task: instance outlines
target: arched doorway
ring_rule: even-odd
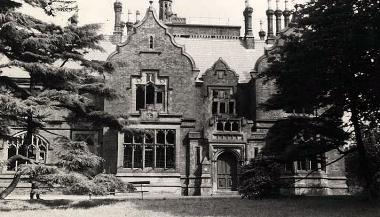
[[[237,189],[237,173],[238,165],[237,160],[234,154],[230,152],[225,152],[220,155],[219,156],[217,160],[217,189],[220,190],[227,190],[236,191]]]

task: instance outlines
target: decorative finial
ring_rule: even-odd
[[[286,0],[285,1],[285,10],[286,10],[290,9],[288,7],[288,2],[290,1]]]
[[[131,10],[128,10],[128,15],[127,19],[128,17],[128,22],[131,22],[131,17],[132,13]]]
[[[251,1],[249,0],[245,0],[245,6],[246,8],[251,7]]]
[[[154,0],[150,0],[149,2],[152,7],[153,1]]]
[[[279,0],[276,0],[276,8],[278,11],[279,7]]]
[[[272,8],[272,0],[268,0],[268,10],[271,10]]]
[[[264,21],[260,20],[260,29],[259,34],[260,40],[265,40],[266,33],[263,29],[263,22]]]

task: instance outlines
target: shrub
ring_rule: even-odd
[[[261,199],[261,198],[277,196],[279,193],[280,167],[280,165],[272,160],[268,158],[262,156],[258,156],[250,161],[250,163],[242,167],[240,178],[239,192],[243,198],[254,199]]]

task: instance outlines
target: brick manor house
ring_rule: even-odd
[[[291,13],[287,6],[283,11],[278,6],[274,11],[270,5],[267,11],[268,32],[261,30],[257,39],[253,33],[253,8],[247,0],[243,13],[245,24],[242,37],[240,26],[188,24],[185,18],[180,17],[172,11],[173,0],[159,0],[159,10],[157,14],[151,3],[142,19],[138,10],[134,23],[130,19],[125,23],[121,21],[122,3],[118,1],[114,2],[115,20],[114,34],[101,44],[109,52],[105,54],[96,53],[90,54],[94,59],[107,60],[113,63],[115,71],[107,81],[121,97],[115,100],[101,102],[105,111],[114,115],[128,117],[131,123],[128,127],[137,131],[118,132],[114,130],[81,124],[69,125],[56,114],[50,124],[49,131],[78,140],[87,141],[91,151],[105,158],[106,172],[115,174],[124,181],[151,181],[147,188],[148,192],[178,195],[200,195],[235,194],[239,183],[238,177],[241,166],[257,155],[265,144],[266,133],[276,120],[287,115],[281,111],[264,111],[259,105],[267,100],[275,90],[274,84],[264,83],[255,75],[267,67],[267,54],[278,45],[277,35],[291,31],[289,25]],[[330,195],[347,193],[344,161],[324,167],[324,162],[307,159],[286,166],[282,179],[291,181],[304,176],[317,167],[323,168],[304,179],[283,190],[285,194],[317,194]],[[7,159],[16,154],[22,153],[37,160],[49,163],[54,161],[51,145],[55,135],[42,131],[34,137],[32,147],[21,148],[25,131],[15,126],[12,134],[19,139],[0,142],[0,159]],[[17,163],[0,169],[0,188],[6,186],[17,167]],[[325,154],[327,161],[336,159],[339,155],[334,152]],[[28,82],[27,76],[18,76],[19,83]],[[19,187],[27,187],[28,183],[21,183]]]

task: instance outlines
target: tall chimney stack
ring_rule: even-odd
[[[289,9],[288,4],[288,0],[285,0],[285,9],[283,13],[284,19],[284,23],[285,27],[289,27],[288,26],[290,22],[291,11]]]
[[[138,9],[136,12],[136,23],[139,23],[140,21],[140,12]]]
[[[273,24],[274,14],[274,10],[272,8],[272,0],[268,0],[268,10],[266,12],[267,16],[268,28],[267,40],[267,44],[273,44],[274,42]]]
[[[255,47],[255,41],[253,33],[252,23],[253,17],[253,9],[249,1],[250,0],[245,0],[245,9],[243,13],[245,21],[245,30],[244,39],[245,45],[247,49],[254,49]]]
[[[281,0],[276,0],[276,9],[275,13],[276,19],[276,36],[278,36],[279,35],[281,30],[282,15],[283,13],[281,9],[280,11],[279,5],[279,1]]]
[[[248,0],[245,0],[245,5],[246,5],[245,9],[243,13],[245,21],[245,37],[251,37],[253,36],[252,19],[253,9]]]
[[[116,44],[121,42],[123,35],[123,31],[124,25],[122,21],[121,22],[122,7],[122,3],[118,0],[116,0],[114,3],[115,22],[114,26],[113,39],[113,43],[117,43]]]
[[[127,21],[126,25],[128,34],[131,32],[132,32],[134,23],[133,24],[132,18],[132,14],[131,10],[128,10]]]

